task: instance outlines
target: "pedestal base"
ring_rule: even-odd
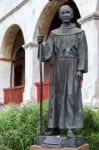
[[[67,147],[70,148],[74,148],[79,147],[85,144],[86,142],[85,143],[85,138],[82,136],[69,137],[63,136],[39,136],[37,141],[37,145],[39,146],[48,147],[53,148],[51,147],[58,148],[63,148]]]
[[[85,144],[77,148],[50,148],[46,147],[38,146],[35,145],[31,146],[30,150],[90,150],[89,145],[90,144]]]

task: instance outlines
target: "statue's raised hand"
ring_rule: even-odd
[[[43,41],[44,36],[38,36],[37,38],[38,44],[41,44]]]

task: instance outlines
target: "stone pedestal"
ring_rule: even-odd
[[[31,146],[30,150],[90,150],[89,145],[90,144],[85,144],[80,147],[76,148],[51,148],[39,146],[35,145]]]
[[[81,135],[73,137],[61,136],[57,135],[55,136],[39,136],[37,141],[37,145],[40,146],[48,147],[53,148],[51,147],[58,148],[63,148],[67,147],[70,148],[74,148],[79,147],[85,144],[85,138]]]

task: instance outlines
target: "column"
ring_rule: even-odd
[[[24,45],[23,46],[23,47],[25,51],[25,87],[23,97],[23,102],[26,102],[31,100],[31,90],[33,83],[33,43],[31,42],[29,43],[28,43]]]
[[[38,83],[40,78],[39,75],[39,62],[37,58],[38,49],[38,45],[31,42],[29,43],[28,43],[24,45],[23,46],[24,50],[25,48],[25,87],[23,97],[23,102],[32,101],[33,103],[37,103],[37,89],[35,84],[37,81]]]
[[[10,83],[11,69],[11,64],[12,60],[8,58],[0,58],[0,101],[4,103],[4,95],[3,88],[9,88],[10,87]]]

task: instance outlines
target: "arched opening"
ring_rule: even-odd
[[[56,10],[55,14],[52,20],[51,20],[49,28],[47,32],[46,38],[46,40],[48,36],[50,32],[50,31],[59,27],[60,27],[61,23],[61,20],[59,18],[59,11],[58,13],[59,8],[63,5],[68,5],[72,7],[70,8],[72,8],[74,12],[74,16],[72,20],[73,21],[71,22],[76,24],[79,29],[80,27],[81,26],[77,23],[77,19],[81,18],[80,17],[80,14],[78,9],[76,5],[73,0],[69,0],[67,1],[66,1],[62,3],[61,4]],[[46,62],[44,65],[44,80],[49,80],[50,78],[51,66],[51,62],[49,61],[50,62]]]
[[[66,4],[71,6],[74,12],[74,16],[72,20],[72,22],[76,24],[79,28],[80,27],[78,23],[77,24],[77,19],[81,18],[80,17],[80,14],[78,9],[76,5],[73,0],[63,0],[61,1],[55,0],[51,1],[50,1],[43,10],[43,12],[42,12],[37,24],[35,32],[33,39],[33,41],[37,41],[36,40],[38,33],[38,28],[40,27],[44,36],[44,41],[46,41],[51,30],[52,30],[59,27],[61,25],[61,21],[58,16],[58,11],[61,6]],[[44,63],[44,81],[48,80],[50,79],[51,65],[51,61],[47,61],[49,62]]]
[[[33,39],[33,41],[35,41],[38,34],[38,30],[39,26],[41,28],[44,35],[44,39],[46,40],[49,34],[49,33],[51,30],[56,28],[60,26],[61,22],[59,18],[58,17],[58,11],[61,6],[66,4],[71,6],[74,11],[74,17],[72,21],[73,23],[74,21],[77,25],[77,19],[81,18],[80,17],[80,14],[78,9],[77,6],[73,0],[63,0],[57,1],[59,0],[55,0],[51,1],[46,5],[41,14],[38,20],[35,31]]]
[[[16,35],[13,45],[12,52],[11,56],[14,61],[12,62],[11,69],[11,77],[10,81],[11,79],[10,84],[12,86],[18,86],[26,84],[24,83],[25,81],[25,52],[23,48],[22,47],[23,43],[24,45],[24,40],[23,35],[21,29],[20,29]]]
[[[7,88],[4,89],[4,102],[5,104],[13,102],[14,103],[18,104],[22,102],[23,100],[24,83],[25,73],[25,53],[23,48],[22,47],[23,43],[24,45],[24,39],[23,34],[21,28],[17,25],[11,25],[13,26],[9,27],[5,34],[3,41],[2,48],[2,54],[3,58],[7,60],[6,63],[7,64],[8,62],[8,66],[10,62],[9,73],[9,81],[6,82],[9,82],[9,88],[7,84]],[[5,73],[6,75],[6,71],[5,69]]]
[[[72,23],[74,23],[79,27],[81,26],[77,23],[77,19],[81,18],[80,17],[80,14],[76,5],[73,0],[69,0],[69,1],[63,3],[62,5],[68,5],[72,7],[70,8],[72,8],[74,12],[74,16],[72,20]],[[53,18],[49,28],[48,34],[49,36],[49,32],[54,29],[58,28],[61,24],[61,20],[59,18],[59,14],[57,10]],[[59,9],[59,8],[58,7],[58,9]]]

